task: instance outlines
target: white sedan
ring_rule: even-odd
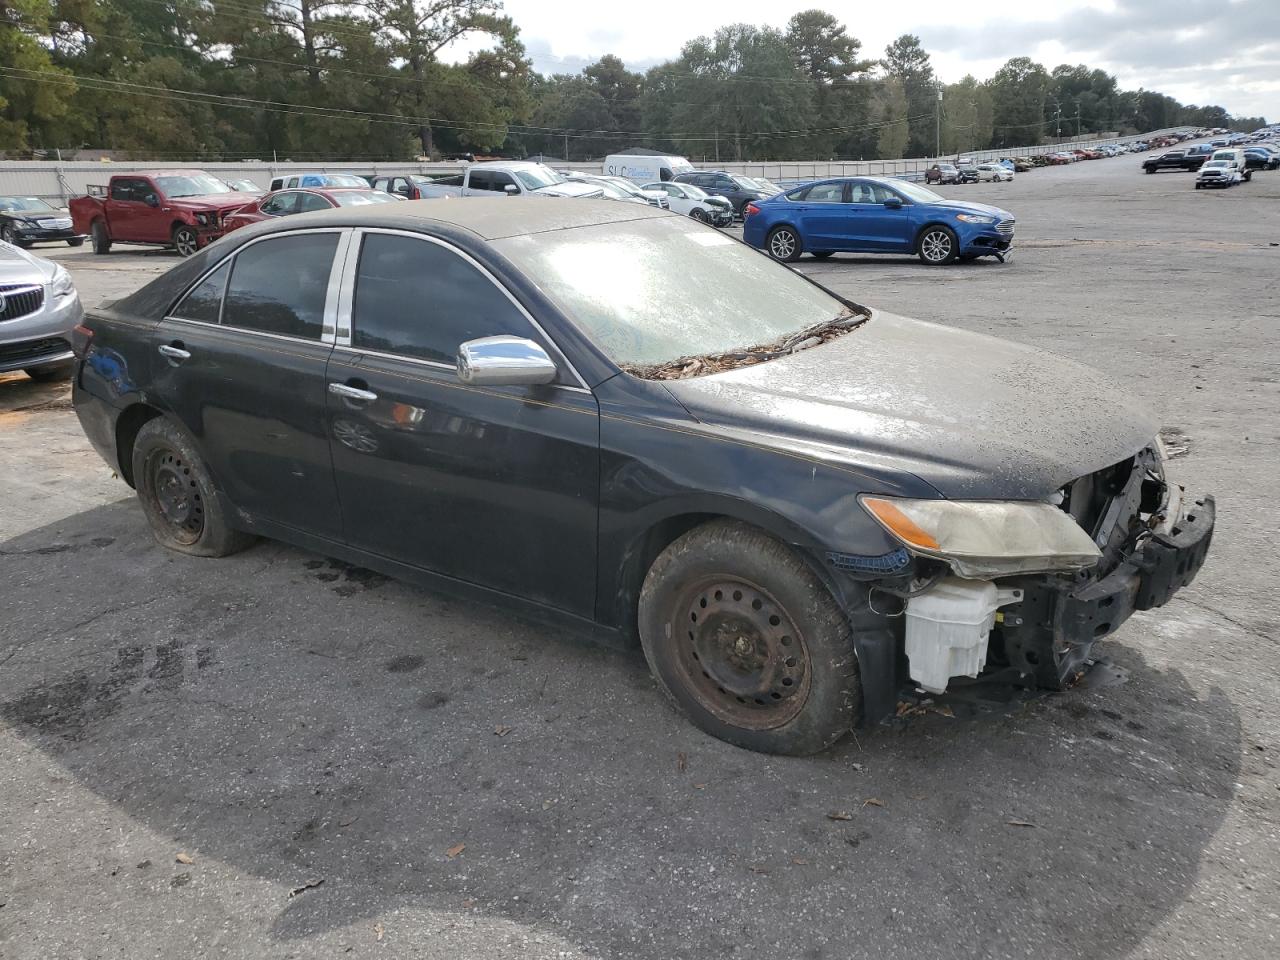
[[[734,218],[732,204],[724,198],[710,195],[694,184],[671,182],[654,182],[643,185],[642,189],[646,191],[660,191],[665,193],[669,199],[670,209],[674,212],[690,216],[700,221],[718,226],[726,226],[732,223]]]
[[[977,166],[977,173],[979,181],[1012,181],[1014,178],[1014,171],[1009,169],[1003,165],[998,163],[988,163]]]

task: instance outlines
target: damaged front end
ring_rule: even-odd
[[[1113,633],[1135,611],[1160,607],[1195,577],[1206,557],[1216,519],[1212,497],[1193,498],[1165,478],[1158,442],[1121,462],[1071,482],[1046,503],[938,502],[864,498],[863,505],[903,546],[897,569],[868,586],[869,606],[888,621],[900,653],[892,676],[864,676],[864,682],[898,685],[906,680],[932,693],[943,693],[951,679],[1008,670],[1045,688],[1060,689],[1071,684],[1085,667],[1094,641]],[[883,719],[888,691],[869,691],[868,723]],[[871,579],[868,569],[858,579]]]

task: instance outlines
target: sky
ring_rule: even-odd
[[[985,80],[1010,57],[1027,55],[1051,69],[1059,63],[1082,63],[1114,73],[1125,90],[1143,87],[1170,95],[1187,104],[1219,104],[1235,115],[1280,119],[1280,0],[999,0],[993,3],[965,3],[954,0],[915,0],[894,4],[849,0],[690,2],[683,0],[649,0],[627,6],[600,0],[504,0],[505,12],[515,20],[536,70],[543,73],[572,73],[610,52],[638,71],[678,56],[683,43],[734,21],[784,28],[792,13],[816,7],[836,15],[862,44],[865,58],[881,57],[885,46],[902,33],[918,34],[943,82],[954,82],[968,73]]]

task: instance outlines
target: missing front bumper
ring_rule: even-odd
[[[1106,576],[1073,583],[1050,577],[1022,578],[1024,602],[1004,610],[998,629],[1007,661],[1025,675],[1033,675],[1042,686],[1059,687],[1069,683],[1087,659],[1094,642],[1116,631],[1133,613],[1162,606],[1195,578],[1207,556],[1216,519],[1215,499],[1207,496],[1198,499],[1184,498],[1180,517],[1163,531],[1152,534]]]

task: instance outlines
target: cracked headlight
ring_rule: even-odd
[[[944,560],[961,577],[983,578],[1024,573],[1082,569],[1093,565],[1102,557],[1098,547],[1070,515],[1049,503],[1024,501],[973,501],[923,500],[862,496],[861,505],[895,538],[916,554]]]
[[[995,222],[995,218],[981,215],[973,214],[961,213],[956,215],[957,219],[965,222],[981,224],[990,224]]]
[[[74,294],[75,290],[72,280],[68,272],[60,264],[55,270],[51,282],[52,296],[57,299]]]
[[[212,221],[212,215],[207,213],[196,213],[194,217],[197,223],[202,226],[208,226]]]

